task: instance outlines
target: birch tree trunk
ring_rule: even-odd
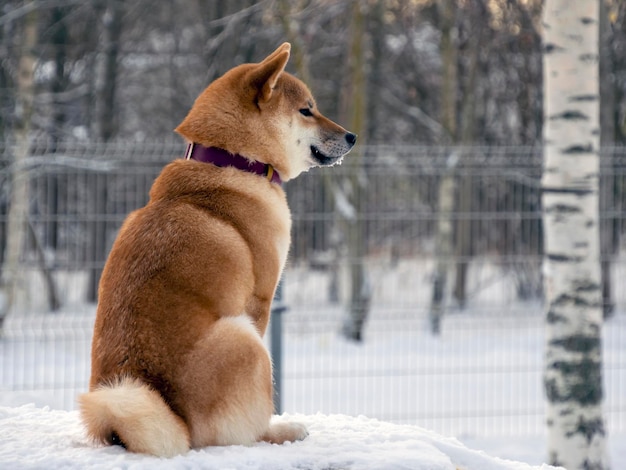
[[[546,303],[547,339],[544,383],[547,399],[548,450],[550,463],[571,469],[608,469],[605,447],[605,431],[602,413],[603,398],[601,344],[602,308],[599,238],[599,205],[598,201],[599,157],[598,0],[573,1],[565,0],[546,0],[544,7],[544,170],[542,179],[545,241],[544,275]]]
[[[7,219],[7,237],[4,262],[2,269],[0,287],[0,335],[4,320],[13,306],[18,284],[19,264],[24,242],[29,197],[28,176],[25,164],[30,148],[29,140],[34,93],[34,72],[36,59],[34,53],[37,42],[37,9],[25,14],[21,44],[22,48],[18,68],[15,120],[15,144],[12,164],[10,202]]]

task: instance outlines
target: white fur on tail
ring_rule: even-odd
[[[159,394],[141,381],[130,378],[122,378],[110,384],[104,385],[93,391],[82,395],[78,398],[82,419],[90,436],[98,442],[112,444],[116,434],[127,449],[133,452],[150,454],[162,457],[169,457],[187,452],[190,448],[190,439],[187,427],[180,417],[174,414]]]

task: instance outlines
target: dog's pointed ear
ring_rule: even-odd
[[[289,59],[291,46],[289,43],[285,42],[272,53],[256,66],[251,75],[251,81],[258,91],[258,99],[259,103],[267,102],[271,99],[274,88]]]

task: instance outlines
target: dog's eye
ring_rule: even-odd
[[[313,116],[313,114],[309,108],[303,108],[298,111],[304,116],[309,117]]]

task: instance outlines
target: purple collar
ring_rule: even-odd
[[[261,162],[251,161],[244,157],[238,154],[232,154],[223,149],[215,147],[206,147],[200,144],[194,143],[188,144],[184,159],[191,159],[202,162],[211,163],[219,167],[234,167],[238,169],[262,176],[268,179],[268,181],[281,185],[282,181],[279,175],[270,164],[266,164]]]

